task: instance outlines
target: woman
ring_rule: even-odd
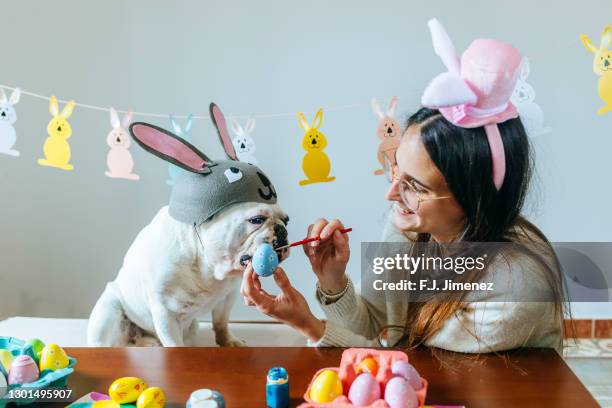
[[[471,67],[486,66],[486,72],[462,70],[464,78],[452,77],[451,81],[467,80],[479,99],[466,108],[471,95],[464,102],[456,94],[451,97],[455,103],[440,103],[451,91],[437,95],[436,78],[425,92],[423,102],[434,109],[424,107],[410,117],[396,153],[396,164],[389,169],[391,184],[386,198],[394,203],[391,218],[393,229],[401,232],[407,245],[430,242],[439,245],[456,242],[497,243],[515,243],[519,249],[503,249],[480,274],[469,274],[471,280],[503,282],[501,290],[477,301],[470,301],[470,292],[450,293],[420,302],[397,301],[395,294],[388,293],[381,299],[367,299],[357,293],[345,271],[349,256],[348,236],[338,231],[344,227],[340,221],[319,220],[309,227],[308,236],[321,236],[321,240],[303,247],[317,278],[317,298],[328,319],[324,322],[312,314],[303,296],[292,285],[280,267],[273,275],[282,293],[275,298],[262,290],[257,276],[250,265],[245,270],[241,291],[246,303],[303,333],[314,345],[331,346],[425,345],[456,351],[474,353],[505,350],[524,346],[561,348],[563,333],[563,287],[557,260],[545,236],[521,214],[531,175],[529,141],[513,106],[508,102],[520,63],[518,53],[507,44],[490,41],[482,45],[477,39],[466,52]],[[436,21],[429,24],[435,41],[447,35]],[[517,301],[519,294],[529,294],[542,301]],[[452,63],[445,60],[450,72]],[[441,82],[448,85],[448,77]]]

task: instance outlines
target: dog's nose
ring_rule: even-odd
[[[317,144],[317,140],[313,138],[312,140],[311,138],[311,143],[312,145],[316,145]]]
[[[393,131],[394,130],[390,127],[388,127],[387,132],[389,134],[391,134]]]
[[[604,65],[606,68],[610,65],[610,61],[607,59],[605,60],[604,61]]]
[[[241,143],[240,148],[243,149],[246,147],[244,143]]]
[[[6,112],[4,111],[2,111],[1,115],[2,117],[6,117]]]
[[[277,223],[274,227],[274,234],[275,236],[274,241],[274,245],[275,247],[279,247],[287,245],[288,243],[287,237],[288,235],[287,231],[284,225],[278,224]]]
[[[58,126],[57,129],[58,132],[61,132],[62,129],[61,126]]]

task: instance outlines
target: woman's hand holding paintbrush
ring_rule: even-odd
[[[348,234],[343,231],[351,231],[351,229],[345,229],[340,220],[334,220],[330,222],[324,219],[319,219],[308,228],[308,237],[320,237],[320,240],[313,241],[303,245],[304,251],[309,260],[313,270],[319,281],[319,285],[322,290],[329,293],[339,293],[345,288],[348,279],[345,273],[350,254],[349,241]]]

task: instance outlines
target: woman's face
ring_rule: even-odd
[[[443,176],[430,158],[421,140],[420,127],[413,125],[406,130],[396,153],[397,173],[387,193],[387,199],[394,202],[392,218],[395,227],[404,232],[429,233],[436,241],[443,242],[452,240],[458,236],[465,226],[465,219],[462,209],[450,192]],[[400,180],[406,180],[412,184],[422,199],[416,212],[409,210],[403,202],[400,193]],[[429,199],[436,197],[449,197],[441,199]]]

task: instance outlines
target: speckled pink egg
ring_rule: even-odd
[[[404,378],[400,376],[390,378],[386,385],[384,398],[390,408],[416,408],[419,406],[418,399],[414,390]]]
[[[422,381],[420,375],[417,371],[412,365],[405,361],[400,360],[393,363],[391,371],[393,375],[402,377],[408,381],[413,390],[417,391],[423,388]]]
[[[380,386],[374,377],[369,373],[363,373],[357,376],[351,385],[349,390],[348,397],[354,406],[366,406],[381,398],[381,393]]]
[[[39,377],[39,371],[36,363],[29,355],[20,355],[13,360],[10,369],[8,379],[8,384],[24,384],[36,381]]]

